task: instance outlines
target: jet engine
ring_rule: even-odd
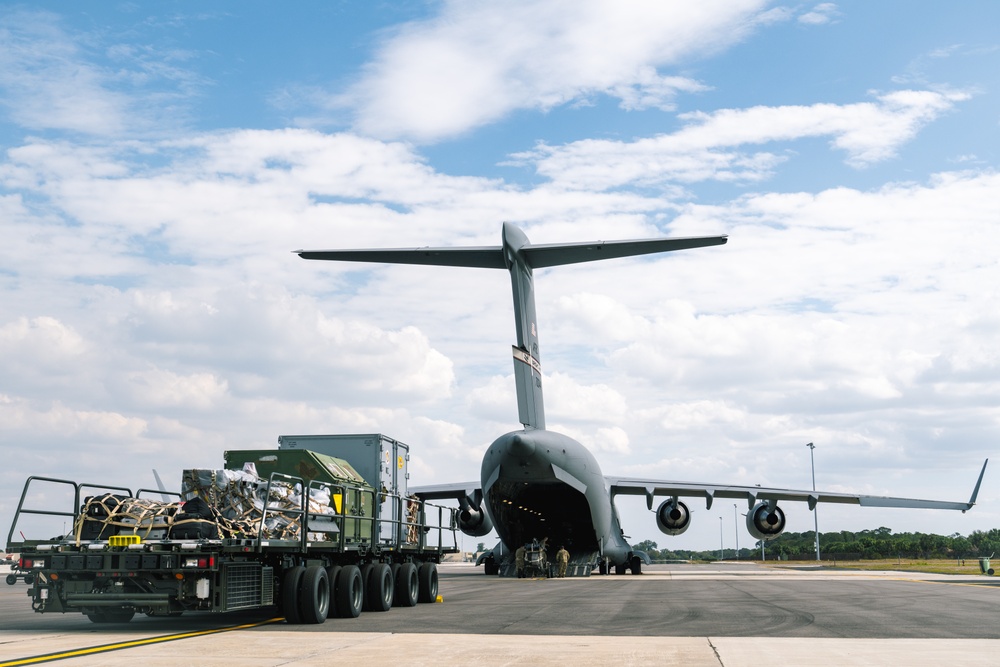
[[[656,521],[658,529],[665,534],[673,536],[679,535],[685,532],[690,525],[690,512],[685,504],[674,499],[663,501],[656,510]]]
[[[786,526],[785,516],[782,510],[775,505],[772,510],[768,502],[759,502],[746,516],[747,531],[758,540],[770,540],[775,538],[783,532]]]
[[[483,511],[482,507],[474,505],[466,501],[460,503],[460,510],[458,513],[458,527],[466,535],[477,537],[483,536],[489,533],[493,528],[492,522],[487,514]]]

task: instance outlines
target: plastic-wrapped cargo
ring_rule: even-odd
[[[302,485],[278,478],[268,487],[268,481],[258,477],[251,463],[242,470],[216,469],[184,469],[182,476],[182,494],[189,504],[196,499],[203,501],[219,515],[219,524],[227,523],[237,528],[238,535],[222,532],[221,536],[255,537],[259,534],[266,539],[283,540],[299,539],[301,529]],[[314,491],[310,496],[308,510],[312,515],[333,517],[336,513],[329,495]],[[308,539],[312,541],[331,541],[338,529],[333,521],[326,523],[331,532],[309,534]],[[198,517],[185,517],[188,531],[199,528]],[[205,537],[196,531],[188,537]]]
[[[310,514],[335,514],[338,518],[338,531],[342,533],[346,543],[370,543],[374,540],[375,518],[374,510],[375,496],[374,490],[348,461],[306,450],[230,450],[225,453],[226,473],[238,473],[251,470],[262,479],[265,486],[274,473],[278,474],[272,483],[272,501],[276,501],[275,488],[281,489],[282,475],[302,479],[310,488]],[[288,503],[301,503],[301,488],[289,490]]]

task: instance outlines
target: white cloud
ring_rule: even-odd
[[[129,395],[136,404],[147,409],[160,410],[178,407],[187,407],[198,410],[207,410],[217,406],[218,402],[226,397],[228,392],[227,382],[212,373],[195,373],[183,376],[170,371],[155,368],[144,371],[125,374],[126,388]]]
[[[587,139],[560,146],[542,145],[514,157],[523,164],[535,164],[538,172],[562,187],[585,189],[608,189],[630,185],[643,186],[675,181],[692,182],[707,180],[734,181],[758,181],[768,178],[785,157],[766,151],[747,152],[740,147],[829,136],[831,146],[847,153],[847,164],[860,169],[893,157],[900,146],[912,139],[920,128],[968,98],[966,93],[942,93],[931,91],[898,91],[878,95],[876,101],[844,105],[818,104],[807,106],[755,107],[747,109],[725,109],[709,113],[695,112],[680,115],[688,124],[676,132],[629,142]]]
[[[556,371],[545,374],[547,417],[550,422],[621,423],[622,418],[627,414],[627,405],[625,397],[615,389],[603,384],[585,385],[562,372]]]
[[[678,64],[682,59],[718,50],[742,39],[756,24],[756,16],[768,4],[762,0],[717,1],[682,4],[655,2],[618,3],[608,0],[536,2],[514,0],[498,4],[444,3],[440,15],[430,20],[410,23],[393,32],[355,87],[336,102],[356,109],[356,128],[365,133],[382,137],[407,137],[423,142],[454,136],[501,118],[518,109],[543,110],[596,95],[617,95],[625,108],[670,108],[675,92],[701,90],[703,85],[685,77],[660,75],[655,69]]]
[[[0,92],[0,101],[17,124],[34,131],[53,130],[102,136],[120,136],[126,133],[160,134],[183,125],[187,117],[185,103],[207,84],[202,78],[181,66],[192,55],[181,51],[162,52],[148,45],[115,44],[99,54],[92,49],[91,36],[68,32],[60,16],[50,12],[18,10],[0,14]]]
[[[798,20],[801,23],[811,25],[821,25],[833,22],[840,13],[835,3],[821,3],[816,5],[810,10],[799,15]]]

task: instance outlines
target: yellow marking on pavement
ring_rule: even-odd
[[[0,663],[0,667],[18,667],[24,665],[31,665],[58,660],[102,653],[117,650],[195,637],[251,628],[284,620],[283,618],[279,617],[255,623],[214,629],[176,634],[96,646],[17,659]]]

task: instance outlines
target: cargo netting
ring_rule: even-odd
[[[275,540],[299,539],[301,527],[302,492],[302,485],[273,480],[268,493],[268,482],[258,477],[250,464],[247,470],[184,470],[182,477],[182,494],[185,502],[168,502],[109,493],[86,498],[74,526],[74,537],[78,545],[82,541],[105,540],[114,535],[137,535],[144,540],[183,539],[255,538],[260,534],[263,538]],[[308,502],[308,513],[334,518],[337,514],[328,488],[323,487],[310,490]],[[307,538],[312,541],[334,539],[333,534],[310,532]]]

